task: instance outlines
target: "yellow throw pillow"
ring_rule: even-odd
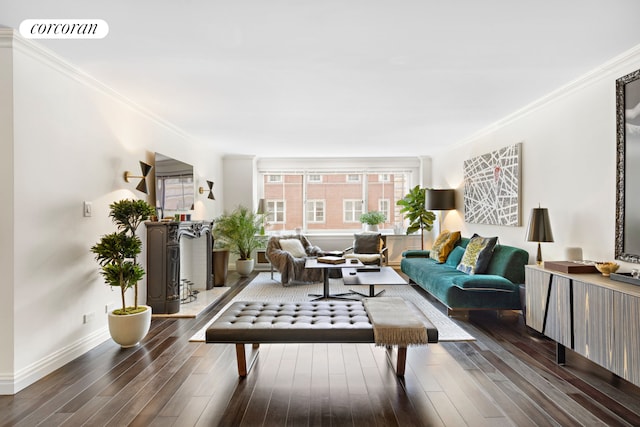
[[[430,258],[431,258],[441,263],[445,262],[448,256],[462,235],[459,231],[451,232],[445,229],[436,239],[429,254]]]

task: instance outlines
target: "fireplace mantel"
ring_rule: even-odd
[[[180,270],[181,258],[180,241],[182,237],[194,239],[206,238],[205,250],[206,276],[206,290],[211,289],[214,285],[212,270],[212,233],[213,221],[162,221],[160,222],[146,222],[147,236],[147,305],[152,306],[152,312],[156,314],[172,314],[180,311]]]

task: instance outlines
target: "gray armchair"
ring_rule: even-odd
[[[379,233],[370,233],[355,234],[353,246],[345,249],[345,258],[358,258],[363,264],[383,266],[387,265],[388,259],[387,254],[386,239]]]
[[[298,234],[293,235],[271,236],[267,242],[266,256],[272,266],[280,273],[281,279],[281,283],[286,286],[292,281],[307,282],[318,282],[322,281],[322,269],[304,269],[307,257],[314,257],[323,255],[322,250],[317,246],[312,245],[304,235]]]

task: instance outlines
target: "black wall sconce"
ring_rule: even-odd
[[[212,200],[216,200],[215,199],[212,189],[214,184],[214,182],[207,180],[206,182],[208,187],[208,194],[207,198]],[[199,192],[200,194],[204,194],[207,189],[206,190],[203,186],[199,187]]]
[[[126,171],[124,174],[124,180],[129,183],[131,178],[139,178],[141,179],[139,183],[136,187],[137,190],[142,192],[148,195],[148,191],[146,179],[152,168],[152,166],[141,161],[139,161],[142,174],[141,176],[132,175],[133,172]]]

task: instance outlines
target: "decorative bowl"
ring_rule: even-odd
[[[608,276],[616,271],[617,271],[620,266],[617,263],[613,262],[596,262],[595,265],[596,269],[601,272],[603,276]]]

